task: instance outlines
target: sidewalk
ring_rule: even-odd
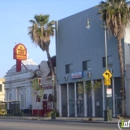
[[[24,120],[34,120],[49,121],[56,121],[69,122],[73,122],[88,123],[106,123],[113,124],[117,124],[119,120],[118,118],[112,118],[112,121],[104,121],[104,118],[102,117],[93,117],[93,120],[92,121],[88,121],[89,118],[87,117],[56,117],[56,119],[51,119],[51,117],[39,117],[27,116],[19,117],[9,116],[11,117],[5,116],[0,116],[0,119],[16,119],[21,120],[19,119]],[[127,120],[129,120],[128,118]]]

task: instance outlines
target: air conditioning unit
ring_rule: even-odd
[[[67,80],[68,80],[68,76],[65,76],[64,79]]]
[[[88,78],[90,78],[92,75],[92,73],[90,72],[87,73]]]
[[[112,75],[113,73],[113,69],[109,69],[109,70],[111,73]]]

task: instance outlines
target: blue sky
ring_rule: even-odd
[[[33,18],[35,14],[49,14],[50,16],[50,20],[59,20],[61,19],[90,8],[100,3],[101,0],[1,0],[0,3],[0,44],[1,48],[0,53],[0,61],[1,59],[0,68],[0,78],[3,78],[6,73],[16,62],[13,58],[13,49],[16,43],[23,43],[26,47],[28,51],[29,55],[29,58],[32,58],[35,62],[39,64],[43,60],[47,60],[46,53],[40,50],[39,47],[32,43],[32,42],[28,34],[28,28],[31,24],[30,25],[29,20]],[[55,55],[56,54],[55,49],[55,40],[53,37],[51,41],[50,52],[51,56]]]

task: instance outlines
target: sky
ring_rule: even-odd
[[[0,49],[1,47],[0,54],[0,78],[3,78],[6,74],[7,71],[14,65],[15,65],[16,61],[13,57],[13,48],[14,48],[16,44],[20,43],[24,44],[27,49],[28,55],[29,53],[29,58],[33,59],[38,65],[43,60],[47,60],[47,58],[46,53],[42,51],[39,47],[34,44],[28,34],[28,27],[32,25],[29,22],[29,20],[33,19],[34,15],[45,14],[49,14],[50,16],[50,21],[53,20],[59,20],[77,13],[85,10],[99,4],[101,0],[0,0]],[[50,55],[52,56],[56,55],[55,44],[55,40],[54,36],[51,40],[50,51]]]

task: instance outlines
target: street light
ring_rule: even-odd
[[[107,33],[106,33],[107,31],[107,27],[105,21],[103,25],[99,24],[98,22],[93,19],[91,19],[87,18],[86,24],[86,28],[89,29],[90,27],[90,20],[94,21],[95,22],[101,27],[104,29],[104,33],[105,43],[105,57],[106,71],[108,69],[108,65],[107,54]],[[105,106],[104,117],[104,121],[108,121],[108,112],[106,111],[110,108],[107,106],[107,97],[105,97]],[[106,90],[106,96],[107,94],[107,87],[109,86],[106,86],[105,92]]]

